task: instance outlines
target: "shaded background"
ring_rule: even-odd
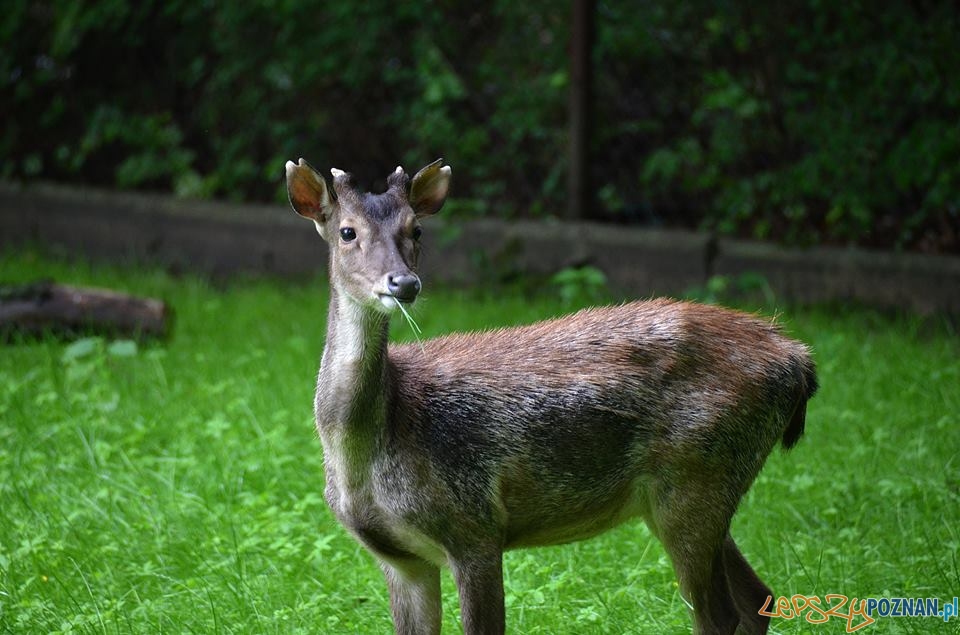
[[[613,299],[670,294],[763,309],[816,351],[824,388],[811,403],[809,439],[789,455],[775,453],[734,523],[736,536],[777,592],[953,598],[960,583],[956,557],[960,506],[960,360],[956,323],[921,317],[943,310],[960,316],[957,8],[948,2],[881,3],[831,2],[491,2],[481,10],[462,2],[152,2],[5,0],[0,11],[0,304],[13,296],[3,288],[45,278],[162,298],[177,311],[171,338],[153,343],[88,337],[69,344],[46,338],[3,347],[0,358],[0,632],[247,632],[388,631],[389,609],[380,571],[332,518],[320,495],[322,462],[310,411],[326,301],[322,240],[283,201],[283,162],[303,155],[324,171],[333,166],[351,170],[371,189],[400,161],[411,171],[441,155],[455,167],[453,198],[428,228],[423,336],[523,323]],[[649,535],[628,526],[586,543],[507,556],[506,595],[515,632],[682,632],[691,626],[664,553]],[[445,632],[458,632],[456,592],[445,575]],[[269,275],[222,284],[220,275],[247,272],[311,276],[292,285]],[[802,246],[855,244],[892,249],[789,248],[737,236]],[[903,630],[926,633],[934,622],[897,622]],[[780,632],[805,632],[805,621],[775,623]],[[572,216],[604,223],[539,222]],[[414,331],[397,323],[399,339],[413,340]],[[693,227],[701,233],[646,228]],[[580,182],[584,201],[568,193]]]
[[[87,2],[11,0],[4,5],[0,54],[0,173],[4,178],[53,180],[127,189],[171,191],[182,197],[264,201],[282,200],[283,161],[303,155],[322,170],[334,165],[352,171],[371,189],[400,161],[410,171],[441,155],[455,167],[457,182],[452,217],[577,217],[618,223],[693,228],[795,244],[843,244],[960,254],[960,16],[954,2],[835,3],[814,1],[558,2],[543,0],[487,3],[323,0],[319,2]],[[583,182],[585,200],[571,205],[570,183]],[[586,141],[579,164],[569,142],[579,133]],[[572,73],[585,58],[585,76]]]

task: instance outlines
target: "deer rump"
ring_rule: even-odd
[[[682,497],[684,506],[703,510],[702,522],[727,523],[777,441],[790,448],[802,434],[806,402],[817,388],[808,349],[765,320],[720,308],[662,299],[591,310],[525,327],[443,337],[417,345],[390,346],[387,367],[395,388],[387,396],[387,426],[382,432],[372,485],[383,510],[400,522],[393,537],[358,536],[384,557],[413,555],[439,563],[445,546],[494,540],[506,548],[563,543],[593,536],[638,515],[658,534],[658,517],[669,514],[674,497]],[[434,548],[419,549],[422,539],[402,540],[406,533],[427,539]]]

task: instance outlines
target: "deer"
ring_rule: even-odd
[[[417,272],[423,221],[443,208],[452,173],[440,158],[409,177],[401,166],[388,176],[386,192],[363,192],[349,173],[331,168],[332,186],[303,158],[286,163],[286,187],[293,211],[311,221],[328,246],[329,300],[325,342],[316,383],[314,414],[324,456],[325,500],[339,522],[380,564],[388,587],[393,625],[397,634],[436,634],[441,628],[440,571],[449,566],[458,591],[462,629],[467,635],[504,633],[503,555],[506,550],[567,543],[589,538],[631,519],[641,517],[669,555],[697,634],[766,633],[769,619],[760,612],[771,591],[750,566],[729,533],[732,516],[774,447],[792,448],[804,432],[807,402],[818,388],[809,347],[784,335],[776,324],[760,317],[716,306],[663,298],[593,308],[526,326],[442,336],[415,344],[388,344],[389,320],[396,310],[413,304],[423,288]]]

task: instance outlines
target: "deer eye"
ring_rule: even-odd
[[[341,239],[345,242],[350,242],[356,239],[357,237],[355,229],[350,227],[342,227],[339,232]]]
[[[419,241],[422,235],[422,229],[420,226],[416,226],[413,230],[412,236],[414,241]]]

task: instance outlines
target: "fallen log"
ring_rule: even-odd
[[[171,312],[165,303],[157,299],[137,297],[107,289],[74,287],[44,280],[26,285],[11,287],[0,287],[0,335],[5,339],[16,333],[27,335],[39,335],[47,333],[57,335],[71,335],[91,332],[130,337],[164,337],[167,333]]]

